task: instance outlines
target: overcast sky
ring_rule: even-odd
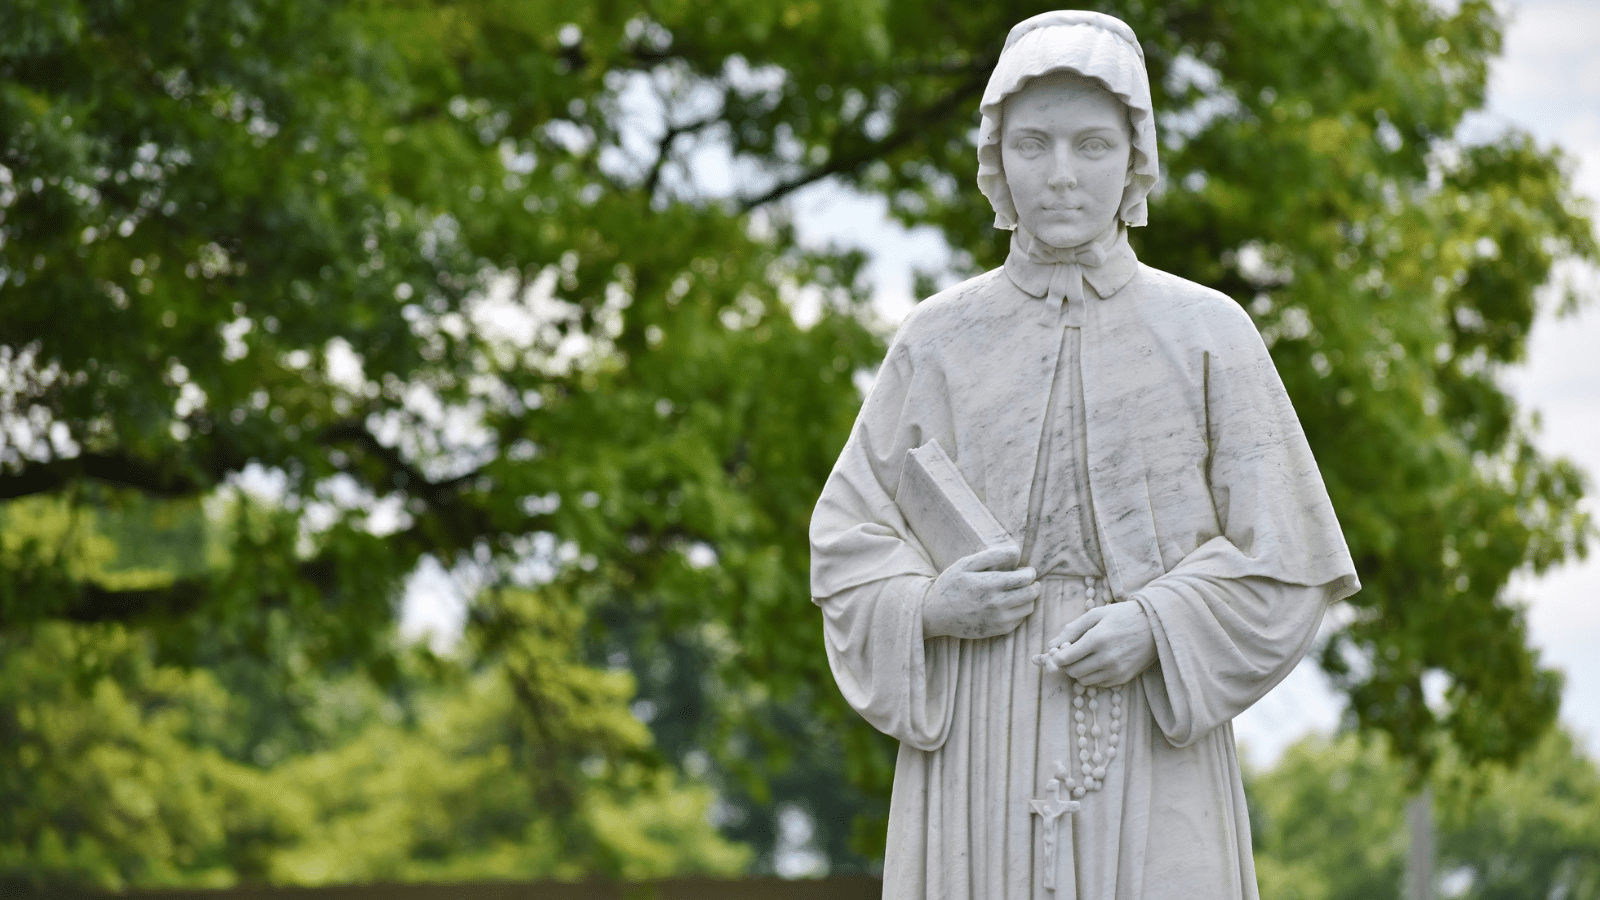
[[[1600,58],[1595,42],[1600,33],[1600,3],[1595,0],[1523,0],[1509,31],[1505,59],[1494,69],[1488,119],[1522,126],[1545,144],[1559,144],[1575,158],[1577,188],[1589,198],[1600,198]],[[1542,413],[1542,444],[1545,450],[1577,460],[1591,475],[1589,511],[1600,511],[1600,380],[1600,304],[1593,304],[1577,316],[1559,320],[1547,313],[1536,326],[1527,362],[1511,379],[1524,404]],[[1562,717],[1583,736],[1592,755],[1600,753],[1600,561],[1596,547],[1587,563],[1567,567],[1524,586],[1523,593],[1531,599],[1530,618],[1535,643],[1544,650],[1547,660],[1568,673]],[[1587,285],[1589,296],[1600,298],[1600,272],[1592,269],[1571,273]]]

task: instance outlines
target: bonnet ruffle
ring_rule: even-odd
[[[1159,169],[1151,93],[1142,50],[1132,29],[1116,17],[1089,11],[1053,11],[1029,18],[1012,28],[980,104],[981,120],[978,142],[978,185],[995,210],[995,227],[1008,230],[1017,227],[1017,211],[1007,186],[1001,162],[1002,103],[1031,79],[1054,72],[1069,71],[1101,82],[1128,107],[1133,134],[1132,182],[1125,188],[1118,217],[1126,225],[1141,226],[1147,223],[1146,198],[1156,183]]]

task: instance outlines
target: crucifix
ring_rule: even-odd
[[[1059,820],[1064,815],[1077,812],[1080,807],[1080,801],[1062,798],[1064,768],[1058,763],[1058,773],[1047,784],[1046,793],[1049,798],[1044,800],[1034,799],[1030,800],[1032,812],[1041,817],[1044,828],[1043,838],[1044,858],[1044,887],[1052,892],[1056,890],[1056,856]]]

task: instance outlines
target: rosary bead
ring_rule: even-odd
[[[1074,729],[1077,735],[1078,755],[1082,781],[1069,777],[1058,760],[1057,783],[1064,786],[1075,799],[1103,788],[1105,775],[1110,762],[1118,754],[1122,712],[1122,691],[1121,686],[1106,688],[1110,701],[1109,729],[1100,715],[1100,688],[1083,684],[1073,679],[1072,684]],[[1087,608],[1095,608],[1093,579],[1086,579]],[[1104,602],[1115,602],[1113,597]]]

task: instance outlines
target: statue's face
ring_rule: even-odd
[[[1130,183],[1131,142],[1126,107],[1104,88],[1076,76],[1065,74],[1036,78],[1006,100],[1003,107],[1002,165],[1020,224],[1044,243],[1059,248],[1075,247],[1100,237],[1113,229],[1125,186]]]

